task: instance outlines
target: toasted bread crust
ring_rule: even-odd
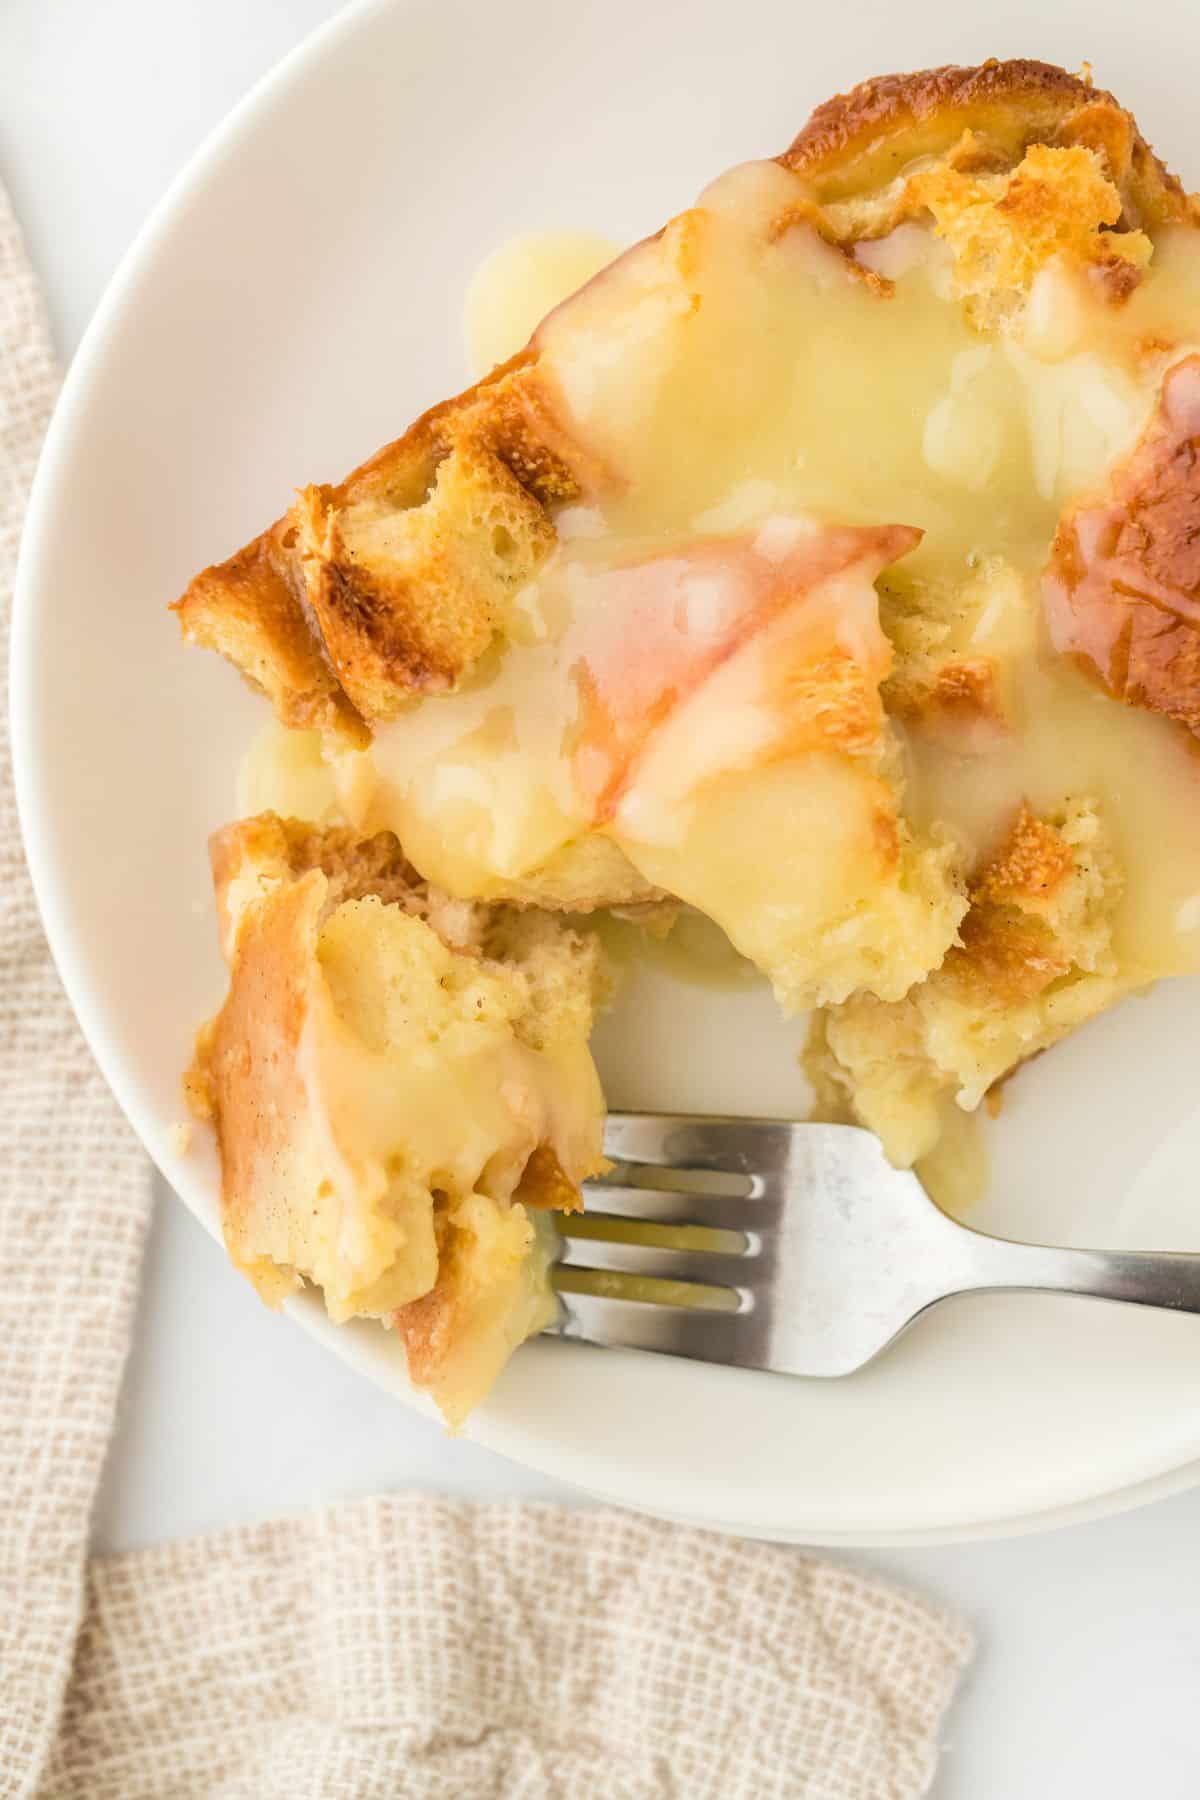
[[[998,688],[997,670],[993,662],[984,656],[951,658],[928,676],[915,677],[905,674],[888,682],[887,702],[892,715],[954,743],[979,730],[1003,731],[1006,722]]]
[[[1023,805],[998,849],[970,884],[970,907],[960,926],[961,944],[949,952],[940,972],[942,981],[974,997],[985,1007],[1016,1005],[1034,998],[1072,969],[1073,953],[1070,934],[1054,923],[1080,862],[1076,847],[1065,837],[1059,823],[1038,817]]]
[[[1055,825],[1035,816],[1025,805],[1011,827],[1001,847],[971,885],[972,904],[1014,905],[1038,912],[1046,909],[1075,869],[1076,855]]]
[[[970,886],[970,907],[960,926],[961,944],[949,952],[941,970],[943,980],[976,997],[980,1005],[1018,1004],[1040,994],[1071,968],[1070,952],[1046,920],[1057,896],[1076,870],[1075,854],[1054,825],[1022,809],[999,849]]]
[[[289,513],[228,559],[201,572],[174,604],[186,641],[218,650],[266,693],[284,725],[330,730],[361,744],[370,736],[362,721],[386,719],[409,693],[447,691],[486,648],[500,624],[498,600],[531,573],[556,539],[548,509],[577,497],[578,483],[555,443],[560,434],[536,383],[533,351],[526,349],[459,394],[433,407],[339,483],[306,487]],[[452,460],[461,481],[487,495],[499,529],[526,553],[515,563],[504,547],[471,569],[455,516],[432,521],[401,567],[382,583],[348,540],[348,518],[423,517],[436,493],[443,465]]]
[[[403,854],[398,839],[389,831],[364,839],[350,830],[334,827],[322,828],[267,812],[223,827],[210,837],[209,850],[220,945],[228,963],[234,961],[239,931],[250,902],[269,888],[293,884],[314,870],[325,876],[325,907],[369,894],[414,909],[429,910],[429,889]]]
[[[312,869],[320,869],[330,883],[331,904],[372,894],[390,903],[425,888],[421,877],[405,857],[395,834],[387,830],[365,838],[347,828],[314,826],[303,820],[281,818],[270,813],[243,819],[216,831],[209,840],[210,862],[214,884],[218,891],[227,886],[248,861],[277,861],[290,879],[297,879]]]
[[[290,515],[228,561],[202,572],[176,605],[187,638],[219,649],[267,692],[284,722],[362,733],[362,723],[385,720],[409,694],[450,690],[503,627],[504,597],[533,571],[555,541],[552,511],[578,495],[582,474],[540,387],[532,345],[459,394],[436,406],[339,484],[307,489]],[[875,78],[819,107],[779,162],[809,183],[820,230],[833,241],[885,232],[896,221],[885,203],[839,221],[836,203],[882,189],[915,158],[950,157],[958,169],[1012,167],[1031,144],[1082,145],[1099,152],[1122,198],[1122,229],[1199,218],[1194,205],[1111,94],[1046,63],[1017,60]],[[459,503],[467,491],[489,495],[483,510]],[[364,554],[364,526],[387,554]],[[439,488],[454,488],[456,503],[439,507]]]
[[[1196,218],[1194,203],[1139,132],[1132,117],[1109,92],[1094,87],[1089,79],[1038,60],[990,60],[975,67],[950,66],[871,79],[819,106],[779,162],[811,182],[819,201],[835,201],[885,184],[916,158],[945,155],[967,131],[1000,161],[1015,163],[1031,144],[1082,144],[1102,152],[1123,198],[1130,226]]]
[[[218,650],[234,663],[248,680],[266,693],[282,722],[289,727],[330,731],[356,742],[365,742],[369,733],[349,701],[307,616],[292,545],[294,529],[287,515],[222,564],[201,571],[175,606],[186,642]]]
[[[235,1265],[248,1275],[264,1299],[274,1306],[302,1284],[297,1274],[256,1253],[253,1230],[258,1170],[281,1157],[283,1122],[305,1115],[308,1103],[300,1060],[304,1030],[318,1000],[316,950],[318,926],[325,902],[325,881],[318,870],[312,869],[281,891],[269,913],[249,920],[243,938],[239,976],[219,1014],[198,1040],[196,1065],[187,1078],[188,1091],[206,1093],[218,1136],[222,1170],[222,1220],[226,1247]]]
[[[1200,491],[1200,357],[1192,355],[1169,371],[1154,417],[1128,459],[1112,471],[1104,493],[1086,499],[1061,519],[1042,591],[1053,641],[1115,700],[1169,717],[1200,737],[1200,545],[1195,528]]]

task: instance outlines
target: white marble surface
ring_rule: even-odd
[[[980,1654],[949,1724],[936,1800],[1116,1799],[1137,1791],[1162,1800],[1195,1792],[1196,1697],[1200,1679],[1200,1490],[1130,1515],[1045,1536],[954,1548],[872,1553],[857,1559],[937,1597],[971,1619],[980,1634]],[[423,1486],[473,1496],[558,1494],[553,1484],[440,1432],[365,1386],[294,1328],[269,1317],[178,1203],[163,1195],[156,1210],[137,1339],[95,1527],[97,1549],[135,1545],[374,1489]],[[117,259],[150,207],[205,133],[260,74],[335,8],[326,0],[59,0],[0,0],[0,166],[46,286],[59,347],[69,356]]]

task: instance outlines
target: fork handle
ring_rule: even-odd
[[[1047,1247],[996,1238],[969,1229],[966,1267],[955,1291],[1010,1289],[1064,1292],[1186,1312],[1200,1312],[1200,1254],[1184,1252],[1127,1252]]]

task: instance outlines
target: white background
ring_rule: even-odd
[[[1200,1676],[1200,1490],[1122,1518],[1030,1539],[942,1549],[873,1553],[856,1558],[945,1602],[972,1621],[980,1636],[979,1656],[947,1728],[947,1750],[935,1790],[938,1800],[1115,1800],[1135,1790],[1155,1800],[1195,1793]],[[292,1326],[269,1317],[184,1209],[163,1195],[156,1211],[136,1346],[94,1532],[98,1550],[126,1547],[379,1488],[426,1487],[467,1495],[571,1496],[471,1445],[453,1441],[362,1383]],[[209,128],[275,60],[336,8],[322,0],[0,0],[0,166],[45,284],[58,346],[69,357],[121,252],[158,196]],[[1189,171],[1200,180],[1200,152]]]

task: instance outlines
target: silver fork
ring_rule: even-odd
[[[913,1174],[891,1168],[873,1134],[847,1126],[705,1116],[614,1114],[608,1119],[604,1149],[615,1166],[606,1177],[587,1183],[589,1210],[562,1220],[563,1249],[552,1274],[562,1305],[559,1333],[598,1344],[631,1347],[692,1359],[806,1376],[842,1376],[864,1365],[933,1304],[959,1293],[1003,1289],[1062,1292],[1200,1313],[1200,1254],[1102,1251],[1055,1248],[996,1238],[957,1223],[935,1205]]]

